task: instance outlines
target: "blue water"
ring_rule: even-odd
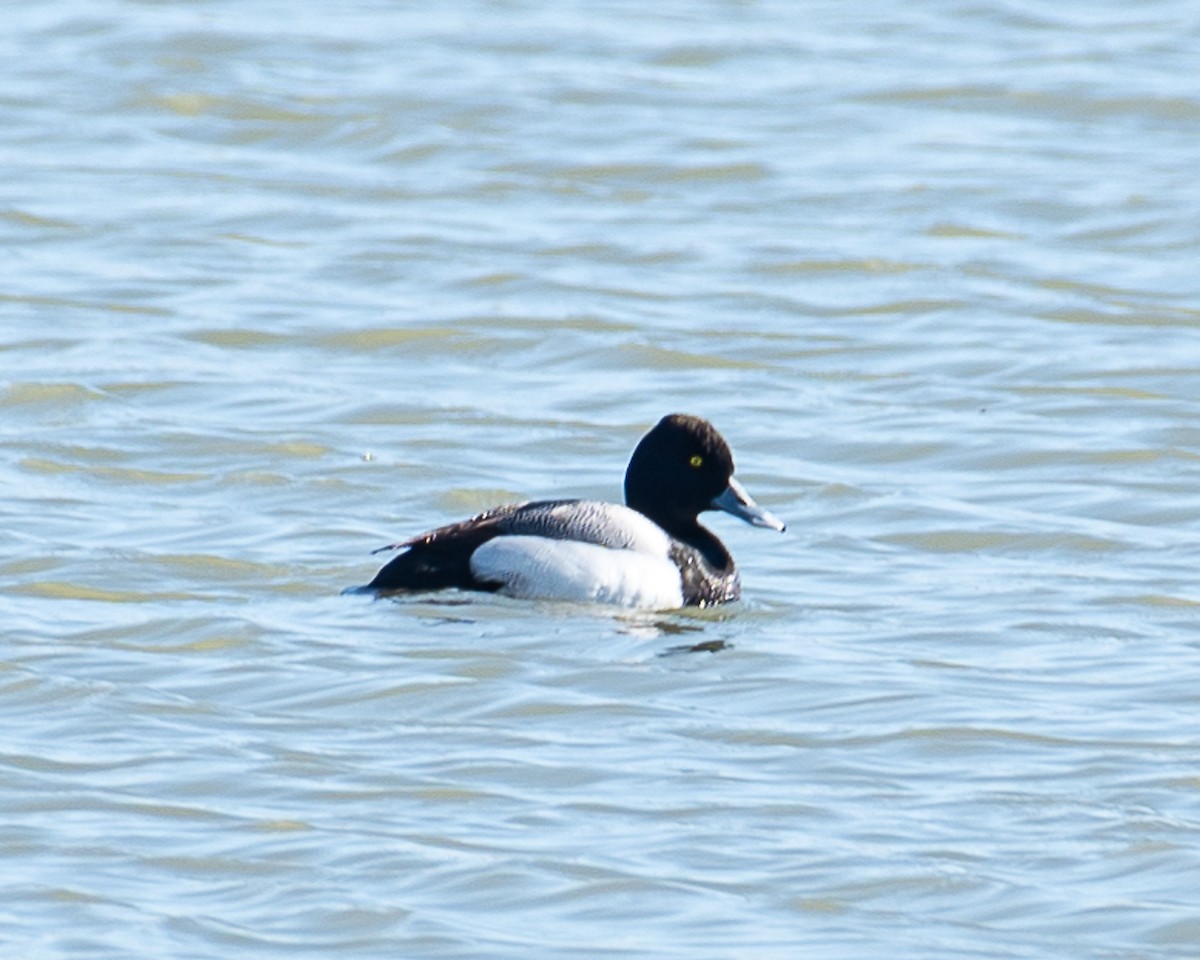
[[[705,958],[1194,958],[1200,950],[1200,738],[1196,737],[1200,409],[1197,19],[1189,4],[959,4],[869,11],[844,4],[461,4],[434,11],[391,4],[169,4],[107,0],[6,9],[0,101],[0,278],[0,637],[0,943],[11,958],[539,957]],[[565,495],[618,499],[627,455],[649,424],[676,409],[709,416],[732,442],[742,482],[790,527],[783,536],[712,517],[741,566],[745,601],[723,610],[653,615],[461,595],[380,603],[338,594],[376,569],[371,549],[507,500]]]

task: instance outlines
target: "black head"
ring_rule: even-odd
[[[727,443],[708,421],[694,416],[674,414],[664,417],[639,443],[632,454],[625,478],[626,503],[654,521],[675,537],[688,541],[696,528],[698,513],[714,509],[725,510],[755,525],[783,530],[784,524],[757,506],[733,478],[734,461]]]
[[[711,508],[711,504],[726,488],[734,470],[733,458],[727,444],[712,425],[700,418],[674,413],[665,417],[642,438],[632,454],[625,477],[625,497],[627,503],[669,530],[680,521],[693,523],[700,512]]]

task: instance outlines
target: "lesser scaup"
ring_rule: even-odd
[[[709,422],[697,417],[678,414],[666,416],[639,442],[631,457],[624,481],[626,506],[598,501],[552,500],[502,506],[385,548],[402,552],[380,569],[372,582],[355,590],[382,595],[453,588],[499,592],[513,597],[601,602],[646,609],[666,609],[728,602],[740,598],[740,580],[730,553],[716,536],[698,522],[698,513],[715,509],[725,511],[753,525],[783,531],[784,523],[758,506],[734,477],[733,457],[726,442]]]

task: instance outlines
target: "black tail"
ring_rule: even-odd
[[[429,592],[447,589],[494,591],[501,585],[477,579],[470,568],[470,556],[482,541],[491,537],[443,539],[420,541],[407,547],[380,569],[372,581],[366,585],[349,588],[342,593],[378,595],[413,592]]]
[[[484,543],[501,533],[500,524],[521,506],[509,505],[491,510],[461,522],[438,528],[412,540],[381,549],[396,549],[401,551],[381,568],[370,583],[343,591],[350,594],[386,594],[406,592],[428,592],[447,589],[494,591],[501,585],[478,580],[471,571],[470,560],[473,553]]]

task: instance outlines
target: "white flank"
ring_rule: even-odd
[[[504,584],[500,592],[513,597],[531,599],[549,599],[606,603],[641,609],[674,609],[683,605],[682,586],[678,567],[666,556],[606,547],[578,541],[553,539],[535,536],[499,536],[485,543],[471,556],[471,571],[479,578]]]

